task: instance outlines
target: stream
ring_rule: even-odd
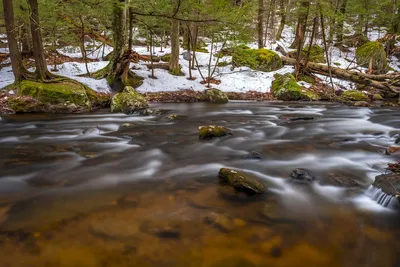
[[[52,114],[8,115],[0,118],[0,267],[27,266],[181,266],[189,267],[256,266],[290,267],[295,266],[369,266],[400,267],[400,218],[395,202],[382,206],[373,199],[370,186],[376,176],[384,172],[388,162],[400,159],[400,154],[388,156],[383,153],[400,134],[400,109],[387,107],[376,109],[347,107],[339,104],[254,102],[237,101],[224,105],[206,103],[176,104],[152,104],[152,108],[164,112],[157,116],[114,114],[102,111],[89,114],[61,115]],[[252,196],[238,194],[218,182],[218,170],[223,167],[234,168],[263,182],[268,190],[265,194]],[[234,135],[208,140],[198,140],[198,126],[212,124],[228,127]],[[293,182],[290,176],[295,168],[307,168],[316,178],[317,182],[306,184]],[[179,115],[174,122],[167,117],[172,114]],[[348,180],[357,186],[346,187]]]

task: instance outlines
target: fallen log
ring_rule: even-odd
[[[152,67],[155,69],[160,69],[169,70],[169,64],[167,63],[154,63],[152,64],[146,64],[146,65],[148,69],[152,69]]]
[[[334,77],[374,87],[374,88],[387,91],[389,90],[400,94],[400,73],[394,73],[379,75],[375,75],[349,70],[343,69],[336,67],[330,67],[331,73]],[[330,76],[329,67],[326,65],[317,63],[309,62],[306,67],[303,61],[299,64],[301,68],[306,68],[306,70],[312,73],[320,74],[326,76]],[[282,56],[282,60],[287,64],[292,65],[296,65],[296,60],[290,57]]]

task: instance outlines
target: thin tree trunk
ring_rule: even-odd
[[[3,0],[4,17],[7,36],[8,45],[12,68],[16,83],[18,83],[24,79],[25,79],[28,73],[23,65],[20,52],[18,48],[18,45],[15,34],[14,16],[13,1],[11,0]]]
[[[271,14],[270,18],[271,20],[270,24],[271,34],[271,41],[274,42],[275,40],[274,38],[276,34],[275,26],[276,8],[276,0],[271,0]]]
[[[86,71],[88,76],[90,77],[90,72],[88,66],[87,56],[87,52],[85,46],[85,31],[83,18],[80,15],[79,18],[81,25],[81,37],[80,35],[81,42],[80,47],[81,45],[81,53],[84,60],[85,64]]]
[[[133,24],[134,20],[133,7],[129,7],[128,9],[129,29],[128,28],[129,33],[128,40],[128,48],[129,52],[132,52],[133,40]]]
[[[189,55],[189,80],[193,80],[192,71],[191,64],[192,66],[191,46],[192,48],[192,39],[190,25],[189,23],[187,26],[187,34],[188,44],[187,51]],[[195,50],[194,48],[193,50]]]
[[[213,51],[214,43],[214,36],[212,36],[211,39],[211,43],[210,54],[208,68],[207,86],[209,88],[210,88],[211,74],[211,64]]]
[[[332,87],[333,93],[334,96],[335,92],[335,88],[333,83],[332,74],[332,69],[330,64],[330,60],[328,50],[328,46],[327,46],[325,30],[324,25],[324,19],[322,11],[320,6],[319,5],[320,19],[320,20],[322,31],[323,40],[325,53],[329,73],[330,81]]]
[[[285,0],[280,0],[279,12],[280,14],[280,22],[278,30],[275,38],[277,39],[275,40],[280,40],[284,29],[284,27],[286,23],[286,12],[284,4]],[[290,3],[286,4],[289,5],[289,4]]]
[[[305,60],[305,65],[304,63],[305,68],[302,69],[302,74],[304,75],[305,70],[307,67],[309,61],[310,55],[314,40],[317,26],[317,16],[315,16],[313,20],[313,25],[312,32],[309,45],[309,50],[308,48],[307,54]]]
[[[399,30],[399,23],[400,25],[399,17],[398,0],[392,0],[392,25],[391,29],[392,33],[397,33]]]
[[[258,0],[258,17],[257,22],[258,40],[258,48],[262,48],[264,45],[263,36],[264,38],[264,15],[265,11],[264,6],[264,1],[262,0]]]
[[[179,62],[179,49],[180,51],[179,42],[179,21],[173,19],[171,22],[171,54],[169,64],[170,73],[174,75],[180,75],[181,73]]]
[[[151,78],[155,78],[154,73],[153,58],[153,49],[152,51],[153,43],[153,35],[151,31],[150,33],[150,58],[151,64],[150,62],[151,66]]]
[[[32,47],[31,42],[29,36],[29,26],[25,23],[24,23],[21,28],[21,50],[22,58],[27,58],[31,56],[32,54]]]
[[[44,50],[41,33],[39,15],[38,4],[37,0],[28,0],[30,11],[30,24],[32,37],[33,51],[34,56],[35,60],[35,66],[36,68],[35,73],[38,79],[42,81],[46,80],[51,79],[51,75],[47,68],[46,60],[45,59]]]
[[[344,17],[346,13],[347,1],[348,0],[342,0],[342,2],[340,6],[339,13],[340,11],[340,18],[337,25],[337,37],[336,39],[338,44],[341,45],[342,45],[343,41],[344,20]]]

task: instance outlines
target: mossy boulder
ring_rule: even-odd
[[[272,84],[272,92],[273,96],[280,100],[287,101],[310,100],[319,100],[319,96],[311,90],[304,88],[297,83],[293,75],[289,73],[283,75],[279,74],[275,74],[274,77],[275,79]]]
[[[124,88],[123,92],[117,93],[117,94],[113,96],[111,103],[111,112],[122,112],[128,114],[145,109],[147,109],[149,106],[146,99],[134,89],[132,87],[128,86]]]
[[[199,139],[212,139],[212,138],[225,136],[231,134],[229,129],[225,127],[221,126],[211,125],[207,125],[209,126],[200,126],[199,129]]]
[[[367,37],[363,34],[353,34],[355,35],[348,36],[344,36],[343,42],[343,46],[344,45],[348,47],[359,47],[363,45],[369,41]]]
[[[369,68],[371,60],[372,60],[372,69],[378,73],[386,73],[389,69],[385,50],[384,46],[380,42],[376,41],[374,42],[368,42],[363,45],[356,50],[356,58],[357,64],[365,68]]]
[[[68,82],[44,83],[29,81],[25,80],[20,83],[19,96],[30,96],[44,103],[55,104],[73,104],[84,109],[91,110],[91,103],[87,93],[90,89],[85,88],[82,84],[75,82]]]
[[[383,97],[379,94],[374,94],[372,97],[372,99],[377,101],[382,100],[383,100]]]
[[[309,57],[309,61],[317,63],[324,63],[326,62],[324,54],[324,50],[319,46],[317,45],[313,45],[310,50],[309,46],[306,47],[302,50],[301,55],[302,58],[306,58],[308,54],[309,53],[310,53]],[[296,51],[289,53],[290,56],[295,57],[296,57],[297,53]]]
[[[218,89],[206,89],[205,92],[206,97],[210,103],[211,102],[221,104],[225,104],[229,101],[227,96],[225,93]]]
[[[221,168],[219,172],[219,177],[221,181],[227,183],[238,191],[243,192],[250,194],[260,194],[265,192],[266,190],[264,185],[258,181],[246,175],[229,168]]]
[[[283,63],[279,55],[273,51],[262,48],[262,49],[237,48],[232,56],[232,63],[233,67],[246,66],[252,69],[267,72],[274,71],[279,69],[283,67]]]
[[[165,62],[169,62],[171,57],[171,54],[166,54],[160,57],[161,61]]]
[[[367,101],[368,99],[368,97],[364,92],[356,90],[348,90],[344,92],[343,92],[341,96],[340,95],[340,100],[345,101],[343,102],[352,101]]]

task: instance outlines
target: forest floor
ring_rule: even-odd
[[[166,102],[194,102],[196,96],[208,88],[203,82],[202,76],[207,78],[209,69],[215,69],[210,87],[226,92],[231,100],[272,100],[273,98],[270,94],[270,89],[275,74],[282,74],[294,71],[294,67],[287,65],[276,71],[270,72],[255,71],[247,67],[232,68],[232,56],[225,56],[219,59],[213,55],[223,47],[221,43],[216,44],[212,47],[206,38],[202,38],[208,43],[205,48],[208,52],[195,52],[199,66],[199,70],[191,70],[193,79],[189,79],[189,62],[184,58],[184,54],[181,49],[180,62],[184,76],[173,76],[163,69],[154,69],[154,78],[149,78],[151,71],[147,66],[150,62],[141,60],[137,63],[131,63],[131,67],[135,74],[144,78],[143,83],[136,90],[146,96],[149,101]],[[58,49],[58,54],[56,59],[57,71],[54,73],[74,79],[87,85],[98,92],[111,93],[111,90],[105,79],[98,80],[88,77],[83,77],[86,73],[86,67],[79,48],[69,46]],[[335,47],[330,47],[329,54],[332,64],[341,68],[366,72],[367,70],[358,66],[355,62],[355,48],[349,48],[344,52]],[[109,46],[102,47],[98,44],[88,43],[88,47],[95,47],[96,49],[88,51],[88,61],[87,65],[90,72],[94,72],[103,68],[109,63],[105,58],[113,49]],[[317,83],[313,85],[302,81],[298,83],[306,88],[325,95],[332,92],[331,84],[329,78],[321,75],[317,75]],[[0,89],[13,83],[14,79],[8,58],[2,57],[0,61]],[[266,48],[274,50],[279,46],[288,48],[293,39],[293,28],[286,27],[279,42],[267,43]],[[333,82],[336,92],[358,88],[354,83],[334,78]],[[155,47],[153,56],[160,57],[170,53],[170,48]],[[379,29],[370,32],[369,39],[373,41],[385,36],[385,32]],[[393,71],[400,71],[400,61],[395,57],[391,57],[389,61]],[[144,45],[136,45],[133,50],[142,55],[149,55],[148,48]],[[54,55],[49,55],[48,60],[49,70],[53,71],[54,65]],[[2,98],[13,95],[13,91],[4,93]],[[7,48],[0,48],[0,53],[6,53]],[[247,45],[256,49],[255,42]],[[322,45],[321,41],[317,41],[317,45]],[[28,66],[33,69],[31,62]]]

